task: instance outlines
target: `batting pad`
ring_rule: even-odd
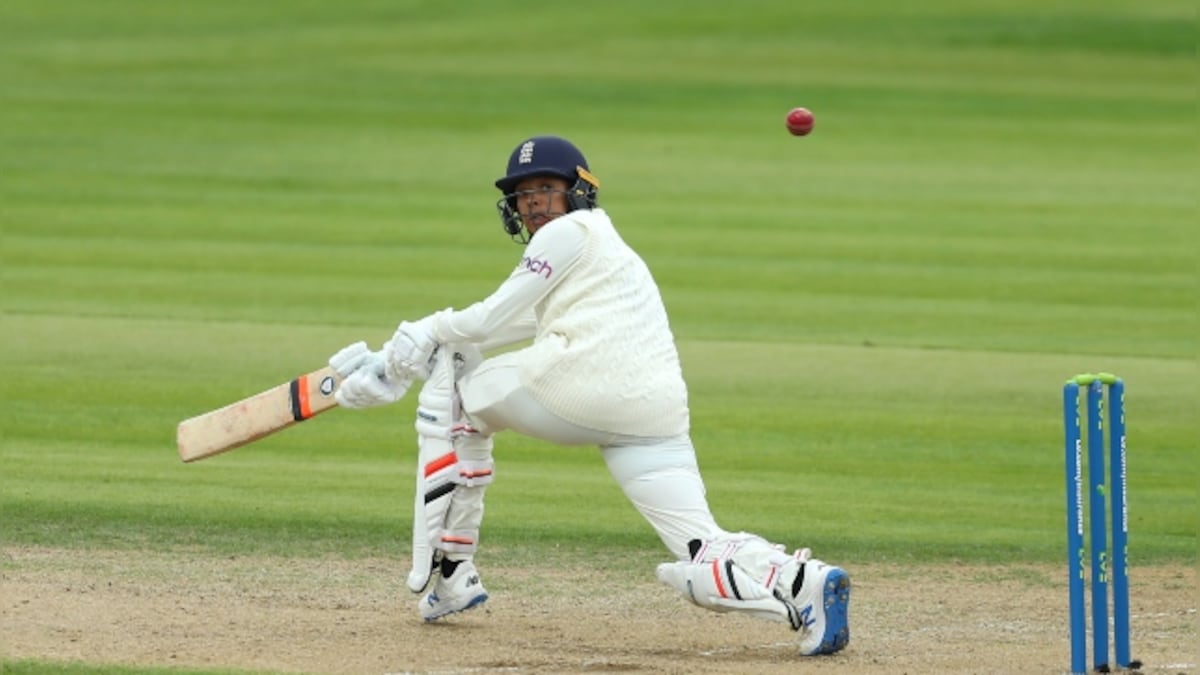
[[[725,558],[702,563],[686,562],[663,563],[658,566],[657,573],[659,580],[675,589],[686,599],[698,606],[717,612],[743,612],[762,619],[791,624],[789,612],[786,605],[769,590],[743,570],[731,559]]]

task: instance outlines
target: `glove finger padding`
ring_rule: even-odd
[[[335,398],[340,406],[351,409],[361,409],[375,407],[394,403],[405,395],[411,385],[411,381],[396,383],[377,374],[373,368],[359,368],[342,382],[335,394]]]
[[[328,363],[342,378],[347,378],[357,369],[361,366],[371,352],[364,341],[360,341],[345,347],[330,357]]]

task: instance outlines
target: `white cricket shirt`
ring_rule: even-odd
[[[601,431],[649,437],[672,437],[688,431],[689,417],[686,389],[675,344],[659,289],[644,261],[620,237],[606,213],[600,209],[574,211],[544,225],[528,243],[520,264],[491,296],[462,310],[444,313],[434,329],[439,342],[471,342],[490,348],[533,337],[533,344],[519,352],[521,382],[544,407],[571,423]]]

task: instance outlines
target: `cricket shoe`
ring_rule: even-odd
[[[833,654],[843,649],[849,643],[849,607],[851,584],[848,574],[842,569],[814,559],[809,559],[800,568],[790,588],[780,588],[783,594],[791,595],[789,612],[794,612],[792,619],[793,626],[801,633],[799,653],[806,656]]]
[[[419,602],[419,611],[425,622],[431,622],[454,613],[466,611],[482,605],[488,598],[488,594],[481,582],[479,573],[471,561],[460,561],[449,577],[438,574],[434,586]]]

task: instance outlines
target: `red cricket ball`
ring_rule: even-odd
[[[815,122],[813,114],[807,108],[799,107],[791,110],[786,117],[786,125],[788,130],[792,135],[799,136],[804,136],[809,134],[813,129]]]

